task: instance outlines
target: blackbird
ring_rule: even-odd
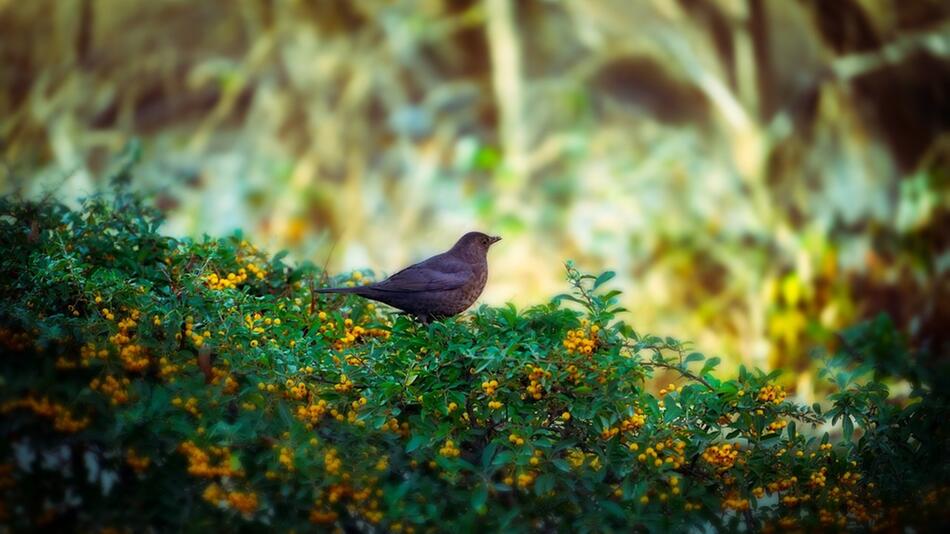
[[[487,279],[487,252],[490,246],[502,238],[476,232],[469,232],[462,236],[450,250],[408,267],[379,282],[364,286],[315,289],[319,293],[350,293],[381,302],[408,313],[424,323],[458,314],[470,307],[481,294]]]

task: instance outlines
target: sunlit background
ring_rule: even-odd
[[[630,321],[638,330],[687,339],[729,362],[792,369],[785,379],[806,399],[811,393],[809,348],[827,341],[835,329],[883,311],[889,313],[919,344],[946,346],[950,313],[950,183],[950,3],[939,0],[458,0],[385,1],[179,0],[0,0],[0,176],[2,192],[34,197],[50,193],[69,202],[108,187],[105,175],[130,138],[141,141],[142,155],[133,184],[167,213],[166,233],[179,236],[224,235],[240,229],[257,244],[340,271],[367,267],[384,274],[449,247],[465,231],[478,229],[505,237],[490,253],[491,276],[482,302],[524,306],[545,301],[565,288],[563,262],[571,257],[587,272],[615,269]]]

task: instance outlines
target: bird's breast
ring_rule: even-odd
[[[463,296],[466,308],[475,302],[482,292],[487,282],[487,268],[475,269],[475,275],[471,283],[464,287]]]

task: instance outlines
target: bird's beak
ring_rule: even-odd
[[[490,238],[490,244],[493,244],[501,240],[502,238],[499,236],[493,236],[491,237]]]

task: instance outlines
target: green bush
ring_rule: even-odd
[[[0,520],[12,531],[54,527],[87,530],[308,529],[308,522],[349,531],[541,530],[546,531],[679,531],[699,527],[733,530],[936,528],[948,521],[947,375],[922,364],[923,354],[909,351],[885,318],[845,331],[826,374],[836,389],[825,408],[798,406],[772,380],[779,374],[742,370],[734,380],[715,377],[716,362],[675,339],[643,335],[617,318],[617,290],[606,290],[612,274],[583,275],[568,263],[569,293],[527,310],[487,307],[424,327],[358,298],[316,295],[314,285],[362,283],[373,275],[366,271],[332,279],[309,263],[295,268],[235,237],[194,242],[161,236],[158,216],[128,195],[93,198],[74,211],[53,202],[2,201],[0,212],[0,336],[3,348],[0,391]],[[644,381],[658,371],[677,378],[657,395],[646,390]],[[912,391],[902,399],[890,398],[886,384],[909,383]]]

